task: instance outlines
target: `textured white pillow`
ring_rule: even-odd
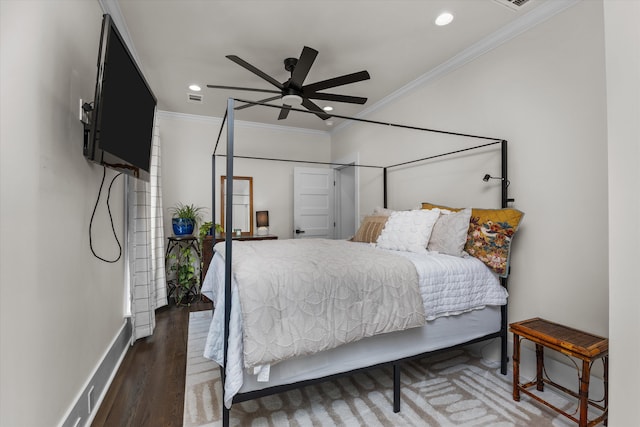
[[[460,211],[441,215],[435,223],[427,248],[428,250],[460,257],[464,255],[464,249],[467,237],[472,210],[471,208],[467,208]]]
[[[419,253],[426,253],[426,248],[434,225],[440,214],[438,209],[430,210],[394,211],[389,217],[384,228],[377,241],[376,246],[385,249],[414,252]]]

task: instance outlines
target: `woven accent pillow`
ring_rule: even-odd
[[[440,214],[439,208],[431,210],[396,211],[391,214],[382,232],[378,238],[376,246],[383,249],[421,253],[426,253],[426,248],[434,225]]]
[[[464,248],[466,244],[472,210],[470,207],[457,212],[442,210],[442,214],[435,223],[427,248],[430,251],[434,251],[445,254],[461,257],[464,255]],[[445,214],[444,212],[451,212]]]
[[[507,277],[509,272],[510,251],[512,239],[524,215],[521,211],[512,208],[496,209],[481,209],[473,208],[464,250],[470,255],[478,258],[501,277]],[[422,203],[423,209],[431,209],[435,208],[446,209],[453,211],[460,211],[460,208],[453,208],[427,203]]]
[[[389,217],[385,215],[371,215],[364,218],[357,232],[351,240],[355,242],[376,243],[377,240]]]

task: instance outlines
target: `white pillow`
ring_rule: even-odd
[[[460,257],[464,255],[464,249],[467,237],[472,210],[471,208],[467,208],[460,211],[440,215],[434,226],[427,248],[428,250]],[[440,210],[442,214],[446,211]]]
[[[377,241],[376,246],[385,249],[414,252],[419,253],[426,253],[426,248],[434,225],[440,214],[438,209],[430,210],[394,211],[389,217]]]

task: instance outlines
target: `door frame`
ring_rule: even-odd
[[[335,175],[334,180],[335,184],[334,193],[334,220],[336,225],[334,229],[334,239],[338,236],[342,236],[342,231],[343,227],[341,211],[343,202],[342,197],[343,192],[341,175],[341,171],[354,164],[354,183],[353,188],[354,212],[354,233],[358,229],[360,216],[359,209],[359,189],[360,185],[359,180],[359,174],[360,168],[355,165],[359,165],[359,153],[355,152],[334,161],[336,164],[332,166]]]

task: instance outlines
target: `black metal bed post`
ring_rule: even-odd
[[[226,178],[225,229],[225,313],[224,336],[224,362],[223,373],[228,365],[228,347],[230,320],[231,302],[232,254],[232,235],[229,231],[233,228],[232,217],[233,174],[234,132],[234,98],[229,98],[227,104],[227,137]],[[229,416],[230,409],[226,407],[224,402],[225,398],[225,385],[226,375],[222,377],[222,401],[223,427],[229,427]]]
[[[384,167],[383,170],[383,206],[385,209],[388,208],[387,191],[387,167]]]
[[[509,199],[508,194],[508,190],[509,182],[507,172],[508,172],[507,157],[507,141],[502,139],[501,144],[501,168],[502,186],[501,203],[501,207],[504,208],[508,207]]]
[[[216,181],[216,156],[214,152],[211,157],[212,178],[211,181],[212,212],[211,220],[213,224],[215,224],[216,203],[215,199]],[[215,235],[215,226],[213,232]]]
[[[501,374],[506,375],[507,373],[508,354],[507,350],[508,336],[508,304],[501,306],[501,332],[500,336],[501,340]],[[508,188],[509,184],[507,172],[508,172],[507,155],[507,140],[501,140],[501,170],[502,184],[501,207],[506,209],[510,200],[508,196]],[[509,272],[507,272],[507,277],[501,277],[500,280],[502,286],[507,290],[508,282],[508,276]]]

